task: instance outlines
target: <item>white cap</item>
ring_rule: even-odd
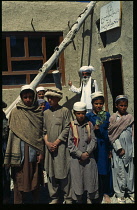
[[[86,103],[80,102],[76,102],[75,104],[74,102],[73,109],[75,111],[86,111]]]
[[[37,92],[41,91],[45,91],[45,88],[41,86],[39,87],[37,87],[36,90]]]
[[[22,92],[24,90],[30,89],[34,91],[35,93],[35,89],[33,88],[29,85],[23,85],[21,88],[20,92]]]
[[[96,91],[98,92],[95,92],[91,94],[91,98],[93,99],[97,97],[102,96],[104,97],[102,92],[100,91]]]

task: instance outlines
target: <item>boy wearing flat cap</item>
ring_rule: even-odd
[[[70,156],[69,151],[67,145],[68,134],[69,130],[70,116],[70,111],[65,107],[60,106],[58,103],[62,98],[63,95],[61,91],[57,88],[51,88],[53,89],[48,89],[45,94],[51,107],[51,108],[45,111],[44,112],[44,139],[46,146],[45,157],[45,161],[44,166],[47,173],[48,181],[48,188],[51,201],[49,204],[56,204],[60,202],[59,190],[59,185],[64,194],[64,203],[69,204],[73,203],[71,202],[70,179],[70,174],[69,170],[70,166]]]
[[[69,134],[68,145],[69,150],[71,155],[71,162],[70,167],[71,171],[72,187],[72,197],[78,204],[83,203],[83,199],[82,198],[85,192],[87,192],[87,203],[90,204],[92,203],[92,200],[98,198],[99,195],[98,190],[98,172],[96,163],[93,152],[96,148],[97,144],[96,138],[94,132],[94,128],[91,122],[86,119],[86,104],[82,102],[76,102],[73,107],[74,113],[74,114],[76,118],[74,121],[71,121]]]

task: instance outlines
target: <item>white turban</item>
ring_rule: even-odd
[[[73,106],[73,110],[76,111],[86,111],[86,104],[82,102],[76,102]]]
[[[98,92],[95,92],[91,94],[91,98],[92,100],[97,97],[102,96],[104,97],[102,92],[100,91],[96,91]]]
[[[92,66],[82,66],[79,70],[80,77],[82,74],[82,72],[87,72],[92,73],[90,72],[95,71],[94,67]]]

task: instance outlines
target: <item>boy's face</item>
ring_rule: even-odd
[[[37,93],[38,99],[44,99],[45,92],[44,91],[40,91]]]
[[[48,101],[50,105],[50,106],[55,107],[59,106],[58,105],[59,100],[60,102],[60,98],[52,96],[47,96]]]
[[[102,100],[98,99],[99,100],[95,100],[93,104],[91,105],[93,105],[93,109],[96,114],[98,114],[98,112],[102,111],[102,110],[104,103]]]
[[[23,93],[21,99],[22,97],[22,100],[25,105],[30,107],[33,103],[34,98],[34,94],[31,92],[27,92],[29,93]]]
[[[117,106],[117,104],[116,103],[116,107],[120,115],[121,115],[125,114],[128,107],[128,102],[126,101],[120,101]]]
[[[86,111],[75,111],[74,113],[78,122],[81,123],[85,120]]]

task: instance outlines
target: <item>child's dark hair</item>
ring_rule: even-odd
[[[76,112],[80,112],[78,111],[73,110],[74,115]],[[85,112],[86,114],[86,109]]]
[[[31,93],[29,92],[33,93],[33,98],[35,94],[33,90],[29,89],[24,89],[26,90],[21,91],[20,96],[22,99],[22,95],[25,93],[26,94],[27,93]]]
[[[119,99],[115,102],[117,106],[121,101],[123,101],[121,102],[127,101],[128,104],[128,99],[124,98],[121,98]]]
[[[92,102],[93,105],[94,101],[98,100],[102,100],[104,105],[105,100],[103,96],[100,96],[93,98],[91,102]]]

